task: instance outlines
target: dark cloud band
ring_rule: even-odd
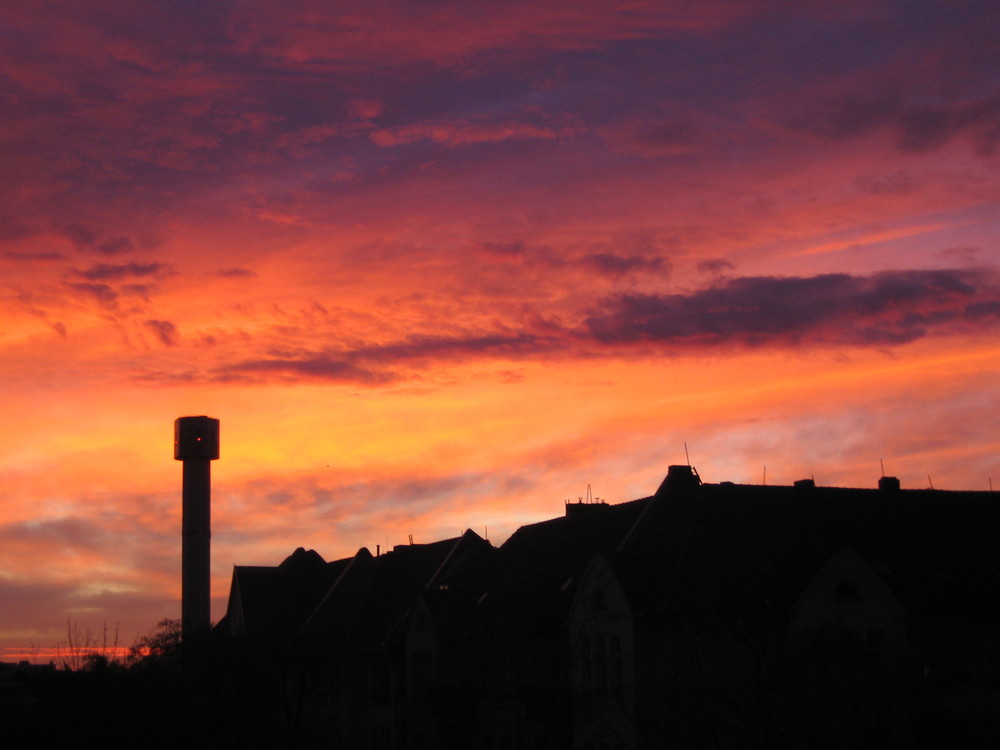
[[[578,326],[549,327],[545,336],[514,332],[446,337],[413,337],[396,343],[334,351],[275,352],[271,357],[240,362],[216,370],[215,377],[225,381],[277,377],[285,379],[316,379],[376,386],[400,381],[404,370],[412,371],[472,359],[521,359],[542,356],[589,356],[625,353],[635,347],[660,349],[664,354],[706,350],[722,353],[731,348],[822,346],[880,347],[903,345],[928,336],[993,328],[1000,322],[1000,281],[992,270],[887,271],[868,276],[825,274],[812,277],[744,277],[724,280],[708,288],[685,294],[615,294],[592,308]]]
[[[710,288],[687,295],[620,294],[608,300],[584,320],[583,333],[602,345],[653,342],[679,347],[709,348],[736,344],[746,346],[791,346],[805,343],[862,346],[881,346],[901,344],[959,326],[994,325],[998,316],[989,312],[1000,298],[1000,289],[994,274],[964,270],[888,271],[865,277],[842,274],[828,274],[804,278],[752,277],[731,279]]]

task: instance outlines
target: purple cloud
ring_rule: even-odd
[[[991,156],[995,151],[1000,132],[996,124],[1000,116],[1000,94],[976,100],[933,104],[904,102],[895,96],[867,99],[850,96],[841,98],[789,119],[789,123],[793,128],[802,130],[828,141],[840,141],[885,128],[894,133],[898,150],[907,153],[923,153],[937,150],[960,134],[968,134],[971,138],[976,152],[984,156]]]
[[[107,239],[95,245],[95,250],[100,253],[107,255],[116,255],[131,252],[134,248],[134,244],[130,238],[122,236]]]
[[[657,254],[655,248],[642,242],[635,253],[621,252],[610,247],[610,243],[598,243],[597,250],[576,255],[559,253],[547,246],[530,246],[523,242],[482,242],[478,245],[488,257],[513,262],[521,266],[536,266],[547,269],[576,268],[615,280],[637,274],[646,273],[664,277],[672,271],[672,264],[668,258]],[[648,255],[641,250],[650,250]]]
[[[97,264],[85,270],[77,271],[78,275],[91,281],[112,281],[127,278],[133,278],[157,275],[172,269],[168,264],[155,262],[144,264],[138,263],[116,264]]]
[[[368,385],[383,385],[398,381],[402,377],[390,368],[397,366],[417,367],[439,362],[494,357],[521,357],[561,348],[555,338],[545,338],[526,333],[514,334],[486,333],[467,337],[415,336],[393,344],[356,348],[340,352],[274,352],[269,358],[243,361],[217,369],[213,377],[225,379],[244,379],[249,376],[275,374],[283,377],[317,379]]]
[[[161,320],[152,319],[144,321],[144,324],[147,328],[154,332],[161,342],[168,347],[172,347],[178,345],[178,332],[176,327],[172,322]]]
[[[727,270],[735,269],[734,264],[727,260],[722,258],[714,258],[701,261],[697,264],[697,269],[700,273],[713,274],[717,275],[722,273]]]
[[[97,239],[97,232],[89,227],[74,223],[58,225],[57,230],[60,234],[76,244],[88,247],[93,246]]]
[[[81,296],[88,297],[96,301],[101,305],[107,307],[112,307],[116,304],[119,295],[111,286],[101,283],[84,283],[68,283],[64,286]]]
[[[934,271],[886,271],[866,278],[836,273],[803,278],[749,277],[728,280],[718,285],[687,295],[620,294],[609,299],[584,321],[584,334],[603,344],[657,343],[684,347],[795,345],[806,342],[861,346],[899,345],[959,325],[994,325],[997,321],[992,306],[1000,301],[1000,286],[994,273],[959,270]]]
[[[220,269],[215,272],[216,275],[225,278],[238,279],[253,278],[257,276],[257,274],[250,270],[238,267],[231,267],[233,268]]]
[[[2,254],[7,259],[19,262],[36,262],[45,263],[65,260],[65,256],[60,253],[52,252],[27,252],[9,251]]]
[[[838,346],[881,347],[901,345],[925,337],[963,330],[994,328],[1000,321],[1000,278],[992,271],[979,269],[929,271],[887,271],[865,277],[829,273],[812,277],[744,277],[721,280],[711,287],[685,294],[652,294],[624,293],[607,296],[575,326],[546,321],[544,326],[535,325],[534,317],[524,322],[535,329],[474,333],[452,336],[412,336],[393,343],[328,350],[271,351],[267,356],[227,364],[202,373],[144,374],[151,381],[192,382],[205,379],[221,383],[276,378],[286,380],[309,379],[379,387],[399,381],[419,370],[461,361],[532,358],[542,356],[592,356],[640,346],[648,353],[651,345],[665,352],[732,347],[792,347],[807,344]]]
[[[397,379],[393,374],[365,368],[351,362],[349,358],[340,358],[319,354],[303,354],[299,356],[278,357],[245,361],[217,368],[209,379],[219,382],[239,382],[253,379],[257,376],[267,376],[272,375],[287,379],[313,379],[364,385],[382,385],[390,383]]]
[[[36,226],[15,217],[0,215],[0,242],[14,241],[24,239],[38,234],[39,230]]]
[[[100,239],[100,232],[92,227],[73,222],[56,225],[55,230],[57,234],[66,238],[82,249],[95,252],[104,255],[116,255],[131,252],[135,249],[134,243],[130,238],[123,236],[117,236]]]

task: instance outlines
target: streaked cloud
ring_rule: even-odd
[[[378,146],[389,147],[425,139],[451,146],[461,146],[510,140],[533,139],[553,139],[559,137],[560,132],[551,128],[525,123],[512,122],[491,124],[461,123],[416,124],[392,129],[376,130],[369,136]]]
[[[585,320],[585,330],[600,343],[658,342],[679,347],[844,345],[849,346],[896,346],[930,335],[956,332],[967,327],[994,327],[1000,320],[996,313],[1000,300],[1000,284],[995,273],[943,270],[927,271],[882,272],[869,277],[856,277],[846,274],[826,274],[810,278],[747,277],[729,279],[717,286],[689,295],[620,295]]]
[[[238,267],[231,267],[233,268],[220,269],[214,273],[219,276],[225,278],[237,279],[252,278],[258,275],[250,270]]]
[[[897,148],[902,152],[921,153],[937,150],[956,137],[967,137],[975,152],[982,157],[993,156],[1000,137],[995,126],[1000,113],[1000,96],[994,95],[987,98],[944,104],[931,105],[902,102],[896,98],[866,99],[847,98],[837,101],[801,120],[792,120],[791,124],[822,138],[835,141],[862,135],[885,128],[893,134]]]
[[[755,482],[764,463],[777,482],[814,474],[833,484],[871,484],[879,456],[912,487],[932,473],[936,486],[979,488],[1000,475],[988,419],[998,403],[996,334],[1000,307],[997,14],[989,3],[820,4],[689,2],[335,3],[171,3],[137,0],[125,12],[112,3],[2,4],[0,254],[0,415],[11,428],[0,435],[0,598],[21,603],[0,644],[58,641],[67,616],[129,621],[129,634],[145,631],[177,606],[179,468],[169,453],[173,418],[191,412],[223,419],[223,458],[215,465],[214,612],[218,617],[232,563],[274,564],[300,544],[333,558],[367,546],[449,535],[488,524],[495,542],[522,523],[555,514],[592,481],[597,495],[618,501],[650,493],[688,442],[703,477]]]
[[[1000,322],[1000,284],[995,273],[986,269],[944,269],[936,270],[885,271],[865,277],[846,274],[824,274],[812,277],[726,277],[709,286],[689,293],[656,294],[632,292],[615,292],[582,309],[579,324],[568,319],[558,322],[537,312],[498,331],[465,331],[451,335],[414,335],[376,345],[343,343],[339,348],[270,350],[262,357],[229,361],[206,370],[158,377],[148,373],[141,377],[215,382],[324,381],[381,387],[399,384],[462,363],[626,356],[631,348],[640,350],[645,356],[712,353],[723,355],[735,348],[893,348],[924,338],[993,331]],[[177,344],[176,329],[164,321],[145,321],[167,345]]]
[[[145,326],[152,331],[164,346],[172,347],[178,345],[178,333],[177,328],[172,322],[163,320],[150,319],[145,321]]]
[[[91,281],[115,281],[127,278],[139,278],[158,275],[170,271],[169,264],[155,263],[97,264],[76,273],[80,276]]]

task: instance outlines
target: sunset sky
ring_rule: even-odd
[[[334,560],[366,547],[433,541],[473,529],[499,544],[520,525],[562,514],[564,500],[592,493],[612,503],[648,496],[685,452],[706,481],[789,483],[813,475],[819,485],[874,487],[883,465],[905,488],[1000,489],[1000,171],[1000,12],[989,2],[365,2],[6,2],[0,11],[0,660],[65,639],[67,619],[95,631],[118,624],[126,644],[180,610],[180,464],[172,460],[173,420],[201,413],[221,419],[221,459],[213,464],[213,620],[223,616],[233,564],[274,565],[301,545]]]

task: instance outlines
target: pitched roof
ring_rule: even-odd
[[[526,631],[560,627],[567,614],[575,587],[589,560],[597,553],[610,553],[617,547],[642,513],[651,498],[644,499],[613,505],[600,503],[569,509],[566,516],[520,527],[488,562],[488,569],[478,571],[481,592],[477,600],[485,593],[482,609],[495,611],[500,628]]]
[[[919,490],[867,489],[816,487],[811,482],[795,487],[701,483],[690,467],[673,467],[654,496],[615,505],[597,504],[569,505],[565,516],[521,527],[498,550],[473,532],[435,543],[401,546],[375,558],[364,548],[351,558],[327,563],[315,552],[299,549],[276,568],[238,566],[235,570],[229,624],[242,617],[247,633],[278,643],[293,642],[298,653],[313,654],[375,649],[386,639],[421,594],[440,625],[455,634],[485,628],[511,634],[539,633],[563,627],[579,578],[594,555],[603,554],[615,570],[638,617],[663,618],[681,612],[736,610],[766,601],[788,606],[832,555],[846,547],[861,555],[910,613],[959,616],[1000,610],[1000,500],[995,493]]]
[[[399,545],[391,552],[375,557],[364,547],[352,559],[334,585],[329,589],[296,637],[294,647],[299,653],[318,654],[372,649],[378,647],[424,589],[439,577],[446,575],[450,567],[468,564],[471,558],[494,548],[470,529],[461,536],[429,544]]]
[[[227,620],[232,628],[260,643],[273,647],[282,647],[306,620],[322,597],[346,566],[347,559],[328,563],[315,551],[299,548],[278,566],[235,566]]]

